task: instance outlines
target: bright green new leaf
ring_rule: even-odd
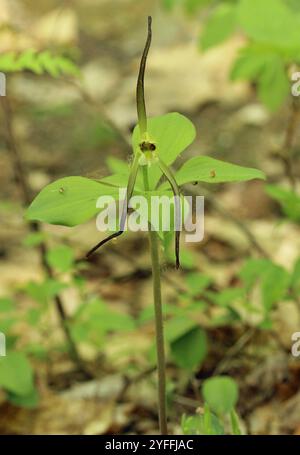
[[[205,380],[202,389],[204,399],[212,410],[214,412],[218,415],[223,415],[231,412],[234,408],[237,402],[238,398],[238,387],[236,381],[229,377],[225,376],[217,376]]]
[[[261,100],[270,110],[275,111],[281,106],[288,96],[290,92],[290,84],[286,69],[284,62],[280,56],[275,55],[266,59],[264,69],[258,80],[258,95]]]
[[[7,397],[10,402],[16,406],[18,406],[24,408],[31,409],[37,407],[39,401],[39,397],[38,392],[36,388],[33,388],[28,394],[24,395],[20,395],[9,392]]]
[[[6,357],[0,358],[0,387],[1,387],[8,391],[18,395],[25,396],[29,394],[33,389],[33,374],[31,366],[26,357],[23,353],[17,352],[9,352]]]
[[[15,53],[11,52],[7,53],[5,53],[1,55],[0,56],[0,71],[7,73],[7,72],[18,71],[18,66],[16,62],[16,57]]]
[[[202,9],[209,5],[211,2],[211,0],[184,0],[184,7],[187,13],[191,14],[195,14],[197,11]]]
[[[180,338],[193,329],[198,326],[195,325],[195,321],[187,317],[183,318],[184,317],[173,317],[173,318],[167,321],[165,325],[165,336],[167,341],[171,344]]]
[[[238,22],[248,37],[258,42],[272,44],[281,47],[292,47],[299,46],[300,38],[300,16],[295,14],[282,0],[241,0],[238,6],[237,11]]]
[[[47,304],[48,300],[52,298],[60,292],[67,287],[67,284],[56,280],[48,278],[44,282],[38,283],[40,282],[29,282],[24,289],[30,297],[39,303],[43,305]]]
[[[285,215],[291,220],[296,222],[300,222],[300,198],[295,192],[285,188],[279,187],[275,185],[267,185],[265,189],[266,189],[267,194],[279,203]]]
[[[37,246],[41,244],[45,241],[47,236],[46,233],[42,232],[32,232],[27,235],[22,242],[24,246],[29,247],[33,247]]]
[[[188,293],[193,296],[199,295],[200,294],[212,283],[212,279],[208,276],[195,272],[191,273],[189,273],[186,277],[186,281],[188,288]]]
[[[71,270],[74,264],[75,259],[73,250],[69,247],[65,245],[61,245],[51,249],[47,253],[46,258],[49,265],[53,268],[61,272],[67,272]]]
[[[274,304],[279,302],[285,296],[290,284],[291,278],[288,272],[282,267],[266,259],[250,259],[245,263],[240,272],[240,276],[245,284],[246,287],[249,291],[256,283],[260,283],[260,288],[262,304],[266,315],[268,314]]]
[[[52,224],[61,225],[72,227],[85,222],[97,214],[99,210],[96,206],[97,201],[100,196],[112,196],[118,199],[118,189],[108,185],[102,184],[94,180],[82,177],[75,176],[60,179],[46,186],[37,196],[31,204],[26,213],[26,218],[30,220],[37,220]]]
[[[235,435],[242,435],[239,423],[239,419],[237,414],[234,409],[230,412],[231,427],[232,429],[232,434]]]
[[[246,261],[243,265],[239,273],[240,278],[242,279],[245,286],[248,292],[253,285],[254,286],[257,280],[268,267],[272,266],[272,262],[267,259],[256,259],[251,258]]]
[[[218,160],[205,156],[197,156],[189,160],[177,171],[175,175],[178,185],[182,185],[190,182],[201,181],[199,182],[213,183],[232,182],[245,181],[253,179],[265,179],[265,175],[262,171],[252,168],[244,167]],[[159,188],[164,188],[166,184],[165,183]]]
[[[179,113],[170,113],[165,115],[148,119],[148,132],[152,141],[155,142],[157,148],[157,152],[166,165],[172,164],[180,153],[186,149],[193,141],[196,133],[195,128],[191,121]],[[152,165],[149,169],[149,180],[151,189],[155,189],[154,188],[162,174],[161,171],[157,165]],[[138,150],[139,145],[142,141],[139,130],[138,124],[133,131],[132,142],[134,151]]]
[[[296,295],[300,295],[300,258],[299,258],[294,265],[294,266],[291,279],[291,287],[295,294]]]
[[[280,300],[284,298],[288,290],[291,278],[288,272],[282,267],[275,264],[273,264],[264,271],[262,278],[262,293],[263,303],[266,314],[271,310],[274,304],[280,302]]]
[[[38,52],[32,49],[28,49],[19,54],[13,53],[6,53],[0,56],[0,71],[9,72],[18,72],[27,70],[39,75],[46,73],[48,73],[53,77],[57,77],[63,74],[74,76],[79,76],[80,74],[79,68],[69,59],[67,57],[60,55],[55,55],[48,51]]]
[[[235,5],[227,4],[221,4],[214,10],[212,14],[207,21],[204,29],[201,35],[200,40],[200,45],[203,50],[206,50],[225,41],[234,32],[236,24],[236,9]]]
[[[171,353],[173,358],[179,367],[189,370],[192,370],[197,367],[202,363],[206,356],[207,352],[207,340],[206,336],[205,331],[199,327],[195,327],[187,332],[177,339],[171,343]]]
[[[230,76],[231,80],[252,80],[257,81],[260,75],[263,71],[266,64],[266,59],[276,54],[267,47],[260,45],[254,44],[245,47],[240,50],[238,56],[233,65]]]

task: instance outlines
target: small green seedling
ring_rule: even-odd
[[[151,42],[151,18],[148,17],[148,35],[141,61],[136,90],[138,123],[132,134],[133,158],[129,173],[125,172],[127,183],[127,196],[120,219],[120,229],[107,237],[90,250],[87,255],[88,257],[110,240],[119,236],[123,233],[128,211],[128,205],[132,196],[136,194],[143,195],[148,199],[155,191],[155,195],[170,195],[170,187],[174,196],[180,196],[180,186],[189,183],[198,182],[218,183],[223,182],[244,181],[257,178],[264,179],[264,174],[259,170],[238,166],[203,156],[198,156],[188,160],[175,174],[170,167],[180,153],[192,143],[195,137],[195,129],[192,123],[185,117],[177,113],[172,113],[152,118],[147,118],[144,94],[144,77],[147,58]],[[82,223],[90,219],[98,213],[96,202],[100,196],[110,195],[117,200],[124,181],[124,173],[117,173],[99,181],[78,176],[66,177],[52,183],[44,188],[37,196],[27,210],[27,218],[31,220],[37,220],[53,224],[68,226],[74,226]],[[166,394],[165,389],[165,359],[161,291],[159,244],[160,238],[158,233],[150,228],[149,237],[152,266],[153,291],[155,314],[157,360],[158,368],[158,387],[159,421],[160,430],[162,434],[167,434]],[[176,268],[180,266],[179,255],[179,232],[175,231]],[[177,220],[181,215],[181,203],[175,203],[175,212]],[[161,177],[167,181],[161,183]],[[177,197],[175,201],[181,200]],[[181,347],[176,346],[177,350]]]
[[[215,376],[204,381],[202,388],[202,393],[204,401],[204,407],[202,411],[190,416],[183,415],[181,423],[183,433],[187,435],[223,435],[227,431],[234,435],[241,435],[241,431],[238,416],[235,410],[239,395],[238,386],[233,378],[226,376]]]

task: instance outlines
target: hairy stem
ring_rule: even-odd
[[[155,318],[156,342],[158,378],[158,397],[159,419],[159,425],[161,435],[168,435],[167,427],[166,404],[166,380],[165,371],[166,367],[164,347],[164,339],[163,318],[162,309],[161,286],[160,266],[159,255],[159,241],[157,232],[151,229],[150,221],[148,225],[149,231],[149,241],[151,256],[152,271],[153,291]],[[143,166],[144,189],[149,192],[148,171],[147,166]]]

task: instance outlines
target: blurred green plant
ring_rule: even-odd
[[[275,201],[280,205],[283,214],[286,219],[296,223],[300,223],[300,198],[296,192],[290,189],[288,189],[275,185],[266,185],[265,189],[267,194]]]
[[[189,0],[163,0],[164,6],[170,10],[176,5],[182,5],[189,12],[194,14],[206,7],[206,15],[202,17],[204,21],[204,26],[199,38],[199,48],[204,51],[222,43],[235,33],[241,33],[247,38],[247,44],[241,48],[231,71],[231,80],[245,80],[256,84],[259,98],[263,104],[273,111],[277,110],[287,99],[291,91],[291,86],[289,70],[293,65],[300,65],[300,3],[296,0]]]
[[[28,49],[20,53],[12,52],[5,53],[0,56],[0,71],[7,73],[13,73],[25,71],[29,71],[39,75],[48,74],[53,77],[56,78],[62,75],[76,76],[77,78],[80,74],[80,71],[77,65],[68,57],[61,55],[56,55],[49,50],[41,51],[36,51],[32,49]]]

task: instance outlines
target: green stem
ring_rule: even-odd
[[[151,256],[152,270],[153,292],[155,315],[156,343],[158,378],[158,400],[160,433],[163,435],[168,435],[167,427],[166,404],[166,381],[165,372],[166,366],[165,362],[164,341],[163,318],[162,309],[161,286],[160,266],[159,255],[159,241],[157,233],[151,229],[151,224],[149,221],[149,240]],[[147,166],[143,166],[143,174],[145,191],[149,191],[148,171]]]

